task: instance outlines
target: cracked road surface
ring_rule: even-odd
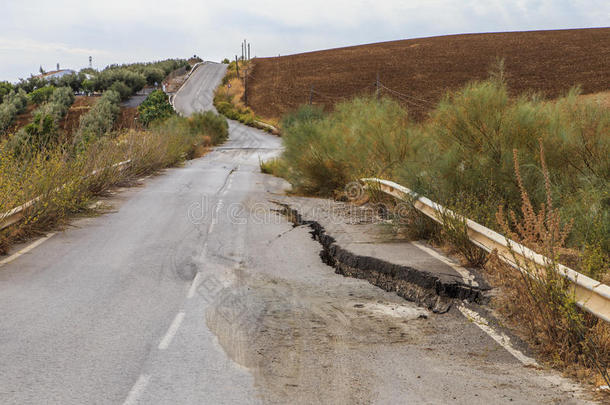
[[[140,186],[118,192],[104,202],[113,208],[99,217],[75,219],[72,225],[0,269],[0,404],[255,404],[459,403],[464,404],[512,403],[582,403],[577,389],[552,374],[523,365],[457,310],[438,316],[362,280],[342,277],[320,261],[319,247],[305,227],[293,227],[270,200],[287,186],[281,180],[260,173],[257,164],[279,152],[280,139],[231,121],[229,141],[203,157],[143,180]],[[185,114],[210,106],[212,93],[224,73],[225,66],[206,62],[192,76],[175,99],[176,107]]]

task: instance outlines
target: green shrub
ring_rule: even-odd
[[[54,88],[52,95],[46,97],[48,101],[44,103],[33,112],[33,119],[29,124],[19,130],[11,139],[11,145],[14,153],[22,158],[29,158],[32,154],[49,149],[53,148],[61,143],[61,135],[58,129],[58,122],[65,116],[69,109],[75,98],[70,87]]]
[[[10,91],[14,89],[14,87],[10,82],[6,81],[0,81],[0,103],[2,103],[4,98]]]
[[[144,68],[143,73],[146,79],[148,85],[153,85],[156,83],[158,84],[162,82],[166,75],[163,69],[156,67],[152,66],[148,66]]]
[[[14,153],[22,159],[29,159],[36,154],[51,149],[59,144],[59,132],[56,123],[55,117],[51,114],[47,114],[43,112],[39,112],[34,115],[33,121],[19,130],[10,140],[10,144]]]
[[[27,94],[21,89],[16,90],[10,90],[6,95],[3,101],[0,105],[0,132],[5,132],[13,122],[16,116],[25,110],[27,105]]]
[[[210,111],[204,111],[206,112],[193,113],[188,119],[189,128],[191,133],[210,137],[213,145],[218,144],[228,139],[229,133],[229,128],[227,120],[225,118]]]
[[[95,89],[95,82],[91,79],[84,79],[82,83],[82,89],[87,93],[93,93]]]
[[[70,107],[73,103],[75,99],[72,89],[69,87],[62,87],[58,88],[55,88],[52,94],[48,98],[48,102],[43,103],[42,105],[33,112],[35,118],[40,115],[46,116],[47,115],[51,116],[56,124],[66,115]]]
[[[67,87],[60,87],[55,89],[50,98],[49,102],[60,104],[64,106],[69,106],[73,104],[75,99],[74,93],[70,87],[66,86]]]
[[[423,127],[430,139],[430,148],[424,156],[426,160],[418,168],[408,161],[404,162],[399,180],[429,197],[449,206],[456,206],[468,200],[470,206],[460,212],[489,227],[495,227],[495,222],[490,214],[498,205],[516,211],[520,204],[520,194],[513,179],[512,149],[517,149],[520,160],[523,164],[522,175],[525,188],[531,191],[530,196],[535,207],[546,201],[543,179],[538,153],[538,141],[542,140],[551,179],[552,196],[562,211],[562,217],[575,221],[568,245],[582,249],[587,244],[602,244],[609,253],[608,242],[600,242],[598,235],[610,229],[610,217],[607,192],[610,180],[610,138],[610,111],[599,104],[578,99],[578,90],[573,90],[564,97],[552,102],[544,102],[534,95],[509,99],[505,84],[493,81],[471,84],[447,97],[432,114],[432,120]]]
[[[120,65],[110,65],[100,72],[96,72],[93,82],[93,86],[96,91],[103,91],[109,89],[116,82],[122,82],[131,89],[132,94],[142,89],[146,84],[151,85],[155,83],[160,83],[170,72],[183,67],[189,67],[188,61],[182,59],[170,59],[162,61],[149,63],[139,63]]]
[[[5,102],[0,105],[0,132],[4,132],[9,128],[17,114],[17,109],[14,104]]]
[[[48,101],[52,95],[55,89],[55,86],[46,86],[35,90],[28,95],[29,100],[33,104],[41,104]]]
[[[135,72],[126,68],[114,68],[105,70],[96,75],[93,80],[94,82],[94,89],[97,91],[104,91],[110,89],[115,82],[122,82],[130,88],[132,94],[142,89],[146,84],[146,77],[141,73]]]
[[[49,81],[53,84],[57,87],[70,87],[73,92],[77,92],[83,90],[83,82],[87,79],[84,72],[80,72],[71,74],[64,75],[59,78],[54,78]]]
[[[508,211],[520,212],[521,194],[514,180],[513,148],[518,151],[524,188],[530,191],[531,203],[537,207],[546,202],[543,174],[539,154],[539,141],[543,144],[550,178],[551,196],[564,221],[573,221],[572,231],[566,244],[570,248],[580,252],[583,271],[599,279],[601,274],[608,273],[607,264],[610,260],[610,150],[610,110],[596,102],[579,99],[577,89],[554,101],[545,101],[533,94],[510,98],[505,83],[498,80],[490,80],[470,84],[446,96],[432,113],[429,121],[419,124],[408,121],[404,110],[390,100],[356,99],[338,105],[333,113],[324,114],[321,109],[302,107],[295,113],[287,115],[282,121],[284,149],[282,156],[283,174],[296,191],[319,195],[330,196],[358,177],[371,176],[392,179],[463,215],[498,231],[495,214],[499,206]],[[222,100],[216,107],[230,117],[230,107]],[[458,223],[454,234],[460,236]]]
[[[228,123],[225,118],[210,111],[195,113],[188,117],[182,117],[173,115],[167,119],[155,121],[151,128],[153,131],[171,132],[175,131],[186,134],[192,139],[195,145],[209,146],[219,144],[228,139],[229,131]]]
[[[138,106],[139,117],[141,123],[146,126],[157,120],[161,121],[170,117],[175,114],[174,110],[169,102],[166,94],[160,90],[156,90],[151,92],[143,103]]]
[[[109,90],[112,90],[116,92],[120,95],[121,100],[126,100],[131,96],[132,92],[131,88],[121,81],[115,81],[109,88]]]
[[[349,102],[338,104],[335,111],[328,115],[324,115],[319,107],[302,107],[294,114],[288,116],[282,121],[284,150],[282,157],[288,169],[286,174],[296,191],[328,196],[341,189],[348,183],[362,177],[375,175],[391,177],[397,165],[407,158],[416,154],[420,146],[415,133],[407,131],[407,113],[399,104],[389,99],[376,100],[371,98],[358,98]]]
[[[16,91],[20,89],[26,93],[30,93],[36,89],[43,87],[49,84],[48,81],[43,78],[36,76],[32,76],[27,79],[20,79],[18,83],[14,86]]]
[[[18,91],[10,91],[5,98],[4,102],[12,103],[17,110],[18,114],[26,110],[28,99],[27,101],[27,96],[26,92],[21,89],[16,90]]]
[[[74,142],[80,148],[82,148],[93,140],[101,138],[111,130],[120,111],[120,94],[112,90],[106,90],[97,102],[86,115],[81,116],[80,121],[79,128],[75,137]]]

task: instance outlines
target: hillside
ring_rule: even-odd
[[[257,114],[267,118],[276,118],[308,101],[313,86],[313,103],[331,106],[338,101],[357,94],[374,92],[377,72],[383,85],[404,95],[394,94],[408,107],[411,114],[418,119],[423,119],[428,111],[447,90],[455,89],[470,81],[487,77],[489,69],[497,57],[504,58],[508,84],[511,92],[516,95],[526,91],[537,91],[550,98],[558,96],[574,85],[580,85],[584,94],[602,92],[610,89],[610,28],[455,35],[394,41],[277,57],[254,59],[254,68],[248,79],[248,102]]]

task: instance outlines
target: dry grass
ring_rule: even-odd
[[[610,108],[610,91],[604,91],[606,92],[601,92],[592,94],[584,95],[580,96],[581,99],[585,101],[592,101],[597,103],[607,108]]]
[[[231,87],[224,86],[223,90],[219,91],[224,91],[226,96],[230,99],[232,104],[239,109],[245,109],[244,98],[245,88],[242,79],[236,77],[231,79],[230,79],[228,83]]]
[[[551,305],[538,306],[539,299],[534,299],[530,292],[531,283],[525,279],[523,273],[501,262],[496,255],[491,255],[485,266],[486,279],[498,290],[492,300],[492,305],[504,320],[502,321],[528,343],[537,353],[538,358],[551,366],[563,371],[567,375],[583,382],[597,386],[608,384],[602,375],[607,374],[607,367],[610,361],[610,325],[574,307],[569,295],[561,294],[563,304],[556,301]],[[556,313],[563,311],[567,316],[561,318],[559,323],[551,324],[544,314],[552,307]],[[537,289],[540,293],[545,290]],[[562,288],[568,287],[562,284]]]
[[[544,266],[527,263],[519,271],[502,264],[494,254],[487,267],[494,282],[502,287],[503,292],[496,300],[497,307],[521,333],[541,354],[544,360],[580,379],[593,383],[610,385],[610,375],[607,368],[610,363],[610,325],[584,312],[577,307],[569,280],[559,272],[557,261],[571,227],[570,221],[562,221],[559,210],[553,208],[550,179],[544,156],[544,149],[540,142],[540,161],[545,181],[546,201],[537,210],[533,207],[527,190],[524,186],[516,149],[514,155],[515,173],[521,194],[522,204],[520,213],[511,212],[506,216],[501,206],[497,214],[497,219],[505,234],[513,240],[531,248],[550,259],[549,263]]]
[[[218,112],[230,119],[239,121],[243,124],[274,134],[278,135],[277,131],[260,122],[263,122],[277,127],[277,121],[271,120],[262,121],[246,104],[246,90],[250,91],[246,87],[246,81],[250,83],[253,68],[254,64],[249,61],[239,61],[239,74],[237,73],[235,61],[230,63],[226,74],[221,84],[216,90],[214,94],[214,105]]]
[[[135,178],[179,163],[186,159],[203,155],[211,144],[221,142],[226,138],[226,130],[213,137],[214,130],[200,125],[190,131],[184,127],[202,122],[203,118],[192,124],[189,120],[178,117],[168,123],[144,132],[132,130],[122,133],[115,137],[106,136],[87,145],[86,149],[77,154],[63,147],[36,153],[26,161],[13,154],[6,142],[0,144],[0,213],[6,212],[28,201],[40,197],[36,204],[27,209],[23,220],[0,232],[0,254],[4,254],[12,243],[42,232],[66,221],[71,214],[87,211],[87,206],[94,195],[102,193],[111,186],[128,182]],[[131,159],[132,163],[123,167],[111,167],[115,164]]]

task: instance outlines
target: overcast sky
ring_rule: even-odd
[[[41,64],[45,70],[54,70],[57,62],[64,68],[79,69],[88,65],[88,57],[92,55],[94,67],[101,68],[112,63],[159,60],[171,57],[186,57],[196,54],[207,60],[219,60],[240,53],[240,41],[246,38],[252,43],[252,55],[272,56],[365,43],[458,33],[596,27],[610,26],[610,0],[307,0],[292,1],[286,0],[255,1],[229,0],[216,1],[202,0],[2,0],[0,15],[0,80],[14,81],[37,71]]]

